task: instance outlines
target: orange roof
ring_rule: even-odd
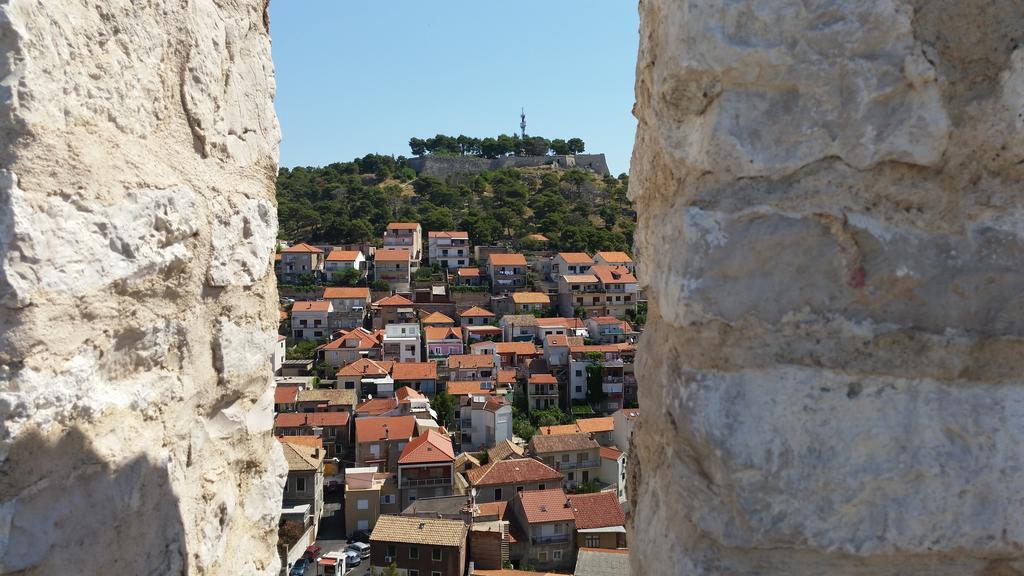
[[[605,261],[611,263],[632,263],[633,261],[626,252],[616,251],[599,251],[594,255],[600,257]]]
[[[540,434],[545,435],[558,435],[575,434],[579,432],[575,424],[567,424],[563,425],[543,426],[539,428]]]
[[[618,460],[622,453],[621,451],[614,448],[608,447],[601,447],[599,450],[599,454],[601,458],[614,460]]]
[[[294,302],[292,309],[292,313],[299,312],[328,312],[332,304],[328,301],[303,301],[299,302]]]
[[[349,349],[362,350],[382,347],[381,336],[382,331],[376,331],[372,333],[362,328],[356,328],[347,332],[343,332],[338,338],[320,348],[325,350],[344,349]],[[355,346],[348,346],[347,343],[355,340]]]
[[[282,253],[322,253],[323,251],[315,247],[305,243],[300,243],[281,250]]]
[[[551,334],[546,337],[545,345],[552,346],[568,346],[568,340],[567,336],[560,334]]]
[[[476,267],[464,267],[456,269],[456,274],[461,277],[480,277],[480,269]]]
[[[402,362],[394,364],[391,371],[392,378],[397,381],[437,379],[437,364],[434,362]]]
[[[528,382],[531,384],[557,384],[557,380],[556,377],[550,374],[534,374],[529,376]]]
[[[512,301],[517,304],[546,304],[550,303],[550,297],[546,294],[538,292],[516,292],[512,294]]]
[[[494,344],[495,352],[499,354],[512,353],[519,355],[523,355],[538,354],[539,352],[536,346],[533,342],[499,342]]]
[[[517,371],[514,369],[507,369],[503,370],[499,370],[497,376],[497,381],[502,384],[509,383],[515,383],[517,376]]]
[[[622,412],[625,418],[630,421],[634,420],[638,418],[640,414],[639,408],[623,408],[617,412]]]
[[[502,266],[525,266],[527,263],[525,258],[522,254],[514,253],[496,253],[489,256],[489,261],[491,265]]]
[[[523,491],[516,495],[519,500],[526,517],[527,522],[531,524],[539,523],[574,520],[573,508],[565,492],[560,489],[537,490]]]
[[[571,252],[561,252],[556,255],[563,259],[568,264],[589,264],[593,262],[592,258],[587,253]]]
[[[496,315],[494,313],[478,306],[474,306],[463,311],[458,314],[461,317],[493,317]]]
[[[388,375],[391,371],[394,361],[374,360],[365,358],[361,358],[344,366],[337,371],[336,376],[361,377],[382,377]]]
[[[537,318],[537,325],[542,327],[553,326],[560,326],[569,329],[580,329],[585,327],[585,323],[582,319],[573,317],[572,318],[560,317],[546,317],[542,318]]]
[[[343,261],[348,262],[355,261],[361,253],[359,250],[352,251],[346,250],[332,250],[327,257],[327,261]]]
[[[407,298],[397,294],[389,296],[372,303],[373,306],[412,306],[413,302]]]
[[[275,404],[293,403],[297,401],[299,386],[279,386],[275,388],[274,401]]]
[[[603,284],[616,284],[637,283],[637,279],[626,267],[619,266],[595,265],[591,267],[590,272],[600,280]]]
[[[499,520],[504,518],[508,504],[509,503],[505,501],[493,502],[481,503],[477,505],[480,516],[497,516]]]
[[[392,230],[406,229],[410,229],[414,230],[420,227],[420,223],[408,222],[393,222],[388,224],[387,229]]]
[[[395,391],[395,398],[400,403],[411,403],[411,401],[415,399],[419,400],[426,399],[426,397],[418,391],[408,386],[402,386]]]
[[[403,450],[398,460],[398,464],[413,464],[454,461],[455,456],[451,440],[446,436],[434,430],[428,429],[425,434],[415,438],[408,443]]]
[[[390,248],[383,248],[375,251],[374,256],[374,260],[378,262],[409,262],[410,258],[410,252],[408,249]]]
[[[585,529],[602,528],[625,525],[625,516],[617,495],[612,491],[585,494],[568,495],[575,520],[577,529]]]
[[[593,433],[610,432],[614,430],[614,419],[611,417],[602,417],[598,418],[590,418],[580,419],[575,422],[580,432],[585,433]]]
[[[449,381],[447,384],[447,393],[453,396],[484,395],[493,393],[493,387],[484,388],[485,385],[489,386],[492,384],[488,381],[478,381],[473,380],[469,381]]]
[[[368,287],[328,287],[324,289],[323,299],[370,299],[370,291]]]
[[[408,415],[404,416],[364,418],[356,418],[356,442],[360,443],[380,441],[386,439],[409,439],[413,436],[416,420],[414,416]]]
[[[280,442],[323,449],[323,443],[321,437],[309,435],[290,435],[286,436],[278,436],[277,438]]]
[[[421,324],[445,324],[454,325],[454,320],[446,315],[436,311],[420,320]]]
[[[526,239],[537,241],[549,241],[549,238],[542,234],[538,233],[526,235]]]
[[[491,463],[480,467],[467,470],[465,474],[471,486],[489,486],[509,484],[519,484],[531,482],[552,481],[561,481],[563,477],[561,473],[533,458],[517,458]]]
[[[588,345],[570,346],[570,353],[577,353],[596,352],[603,353],[620,352],[624,350],[621,347],[615,344],[606,344],[602,345]]]
[[[355,413],[362,416],[375,416],[386,413],[397,408],[398,404],[397,400],[393,398],[374,398],[366,401],[356,406]]]
[[[564,275],[562,276],[565,282],[572,284],[597,283],[598,279],[595,275],[591,274],[575,274],[573,275]]]
[[[288,413],[280,413],[276,415],[274,429],[285,428],[319,427],[326,426],[344,426],[348,425],[349,419],[349,413],[344,411],[337,412]]]
[[[468,232],[460,231],[429,231],[428,234],[428,238],[441,238],[464,239],[468,239],[469,237]]]
[[[494,360],[493,356],[487,355],[452,355],[448,357],[448,368],[483,368],[494,367]]]
[[[282,321],[286,320],[288,317],[288,312],[280,309],[279,314],[279,320]]]
[[[462,334],[461,329],[457,327],[441,326],[428,326],[424,328],[425,338],[427,342],[452,339],[462,340]]]

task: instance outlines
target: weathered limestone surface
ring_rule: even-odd
[[[642,420],[634,440],[634,564],[640,574],[1024,575],[1024,190],[1024,6],[1017,0],[689,0],[642,0],[636,110],[639,126],[631,171],[631,192],[640,210],[637,246],[651,303],[640,363]]]
[[[273,545],[285,466],[271,434],[270,350],[275,337],[276,295],[270,267],[276,223],[273,189],[279,131],[273,108],[274,84],[265,0],[0,0],[0,435],[0,573],[51,574],[273,574],[278,567]]]

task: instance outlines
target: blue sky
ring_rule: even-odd
[[[632,110],[638,22],[636,3],[625,0],[585,0],[496,2],[492,0],[274,0],[271,4],[271,28],[277,77],[277,109],[282,127],[281,166],[311,166],[349,160],[370,152],[409,155],[408,141],[411,136],[426,137],[441,133],[482,137],[518,131],[520,106],[526,108],[528,133],[548,137],[581,137],[589,152],[605,152],[613,174],[627,171],[635,128]]]

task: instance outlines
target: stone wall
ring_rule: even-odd
[[[491,159],[469,156],[426,156],[407,159],[408,165],[420,175],[443,179],[460,174],[473,174],[505,168],[524,168],[557,165],[564,169],[578,167],[590,170],[600,175],[608,175],[609,171],[604,154],[579,154],[574,156],[557,155],[545,156],[511,156]]]
[[[274,84],[265,0],[209,0],[136,2],[129,0],[5,0],[0,3],[0,132],[0,488],[0,572],[26,574],[272,574],[278,569],[274,546],[285,464],[272,436],[271,348],[276,332],[275,290],[270,260],[276,231],[274,188],[279,132],[273,108]]]
[[[750,0],[642,0],[635,114],[639,120],[630,190],[640,213],[636,242],[651,303],[638,366],[643,421],[637,429],[631,467],[635,574],[1024,575],[1024,194],[1024,47],[1024,9],[1014,0],[843,0],[828,3]]]

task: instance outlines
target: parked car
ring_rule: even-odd
[[[307,574],[307,570],[309,566],[309,561],[306,557],[302,557],[296,561],[292,568],[290,572],[290,576],[304,576]]]
[[[363,542],[355,542],[347,546],[347,551],[352,551],[358,554],[360,558],[365,559],[370,557],[370,546]]]
[[[369,541],[369,534],[365,531],[359,530],[354,532],[350,540],[352,542],[364,542],[364,543]]]
[[[322,550],[320,546],[312,545],[306,548],[302,557],[307,559],[311,561],[315,560],[319,557]]]
[[[359,565],[361,562],[360,554],[353,550],[346,550],[345,554],[345,558],[346,568],[351,568]]]

